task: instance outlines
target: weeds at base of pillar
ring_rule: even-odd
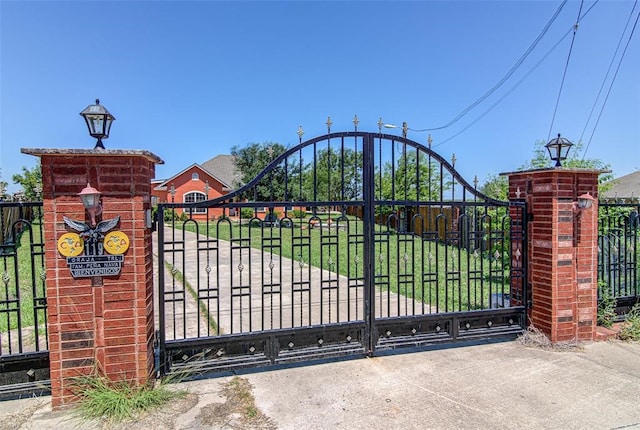
[[[598,304],[597,315],[597,324],[606,328],[612,328],[617,316],[616,311],[617,301],[606,286],[606,283],[600,281],[599,286],[602,293],[602,298]]]
[[[523,345],[527,347],[542,349],[547,351],[562,352],[574,352],[583,351],[584,349],[576,340],[557,342],[552,342],[543,332],[538,329],[531,323],[519,338],[518,336],[518,341]]]
[[[625,317],[625,320],[621,327],[619,335],[618,334],[619,339],[626,341],[640,341],[640,303],[636,304],[633,307]]]
[[[110,380],[98,367],[90,374],[72,378],[72,390],[78,399],[78,405],[75,411],[80,420],[86,421],[98,419],[111,423],[118,423],[136,418],[145,413],[162,406],[172,400],[183,397],[188,393],[183,390],[169,389],[164,381],[155,384],[138,385],[130,381],[123,380],[117,381]]]

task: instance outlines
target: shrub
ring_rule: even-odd
[[[171,210],[165,210],[163,214],[164,221],[174,221],[179,218],[178,217],[176,211],[173,209],[169,209]]]
[[[241,208],[240,213],[241,218],[251,218],[254,216],[254,212],[253,209],[249,208]]]
[[[294,209],[292,212],[292,216],[295,218],[302,219],[306,217],[306,211],[302,209]]]

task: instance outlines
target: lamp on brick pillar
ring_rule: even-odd
[[[102,207],[100,202],[100,198],[101,192],[94,188],[88,183],[87,185],[78,195],[81,199],[84,206],[90,216],[91,227],[96,225],[96,216],[102,214]]]
[[[574,213],[579,214],[583,211],[591,207],[595,198],[588,192],[577,197],[577,201],[573,203],[573,209]]]
[[[104,106],[100,105],[99,99],[96,99],[96,105],[90,105],[79,114],[85,119],[90,135],[98,140],[94,148],[95,149],[105,149],[105,148],[101,140],[109,137],[110,128],[115,118]]]
[[[573,145],[568,139],[561,137],[560,132],[556,138],[549,141],[545,146],[549,153],[550,159],[556,162],[555,167],[561,167],[561,162],[567,158],[568,153],[570,149]]]

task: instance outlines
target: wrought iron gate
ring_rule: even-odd
[[[49,391],[49,356],[47,338],[47,308],[45,280],[43,224],[42,202],[0,202],[0,392],[0,398],[18,396],[29,393]]]
[[[524,202],[499,202],[484,195],[457,174],[454,159],[450,163],[429,148],[405,137],[358,131],[328,134],[302,142],[302,131],[299,144],[278,155],[253,181],[218,199],[194,203],[163,203],[158,206],[158,246],[159,312],[158,347],[160,372],[221,370],[347,355],[371,355],[382,350],[517,335],[525,325],[526,287],[526,215]]]

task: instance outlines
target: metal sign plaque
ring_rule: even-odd
[[[73,278],[114,276],[120,273],[124,259],[124,254],[128,249],[130,242],[128,236],[120,231],[110,231],[118,224],[120,217],[100,222],[93,228],[88,224],[65,217],[62,218],[67,226],[79,233],[69,232],[65,233],[58,239],[58,250],[65,257]]]
[[[74,278],[102,276],[111,276],[119,274],[124,260],[124,255],[82,255],[84,256],[67,257],[67,263]]]

